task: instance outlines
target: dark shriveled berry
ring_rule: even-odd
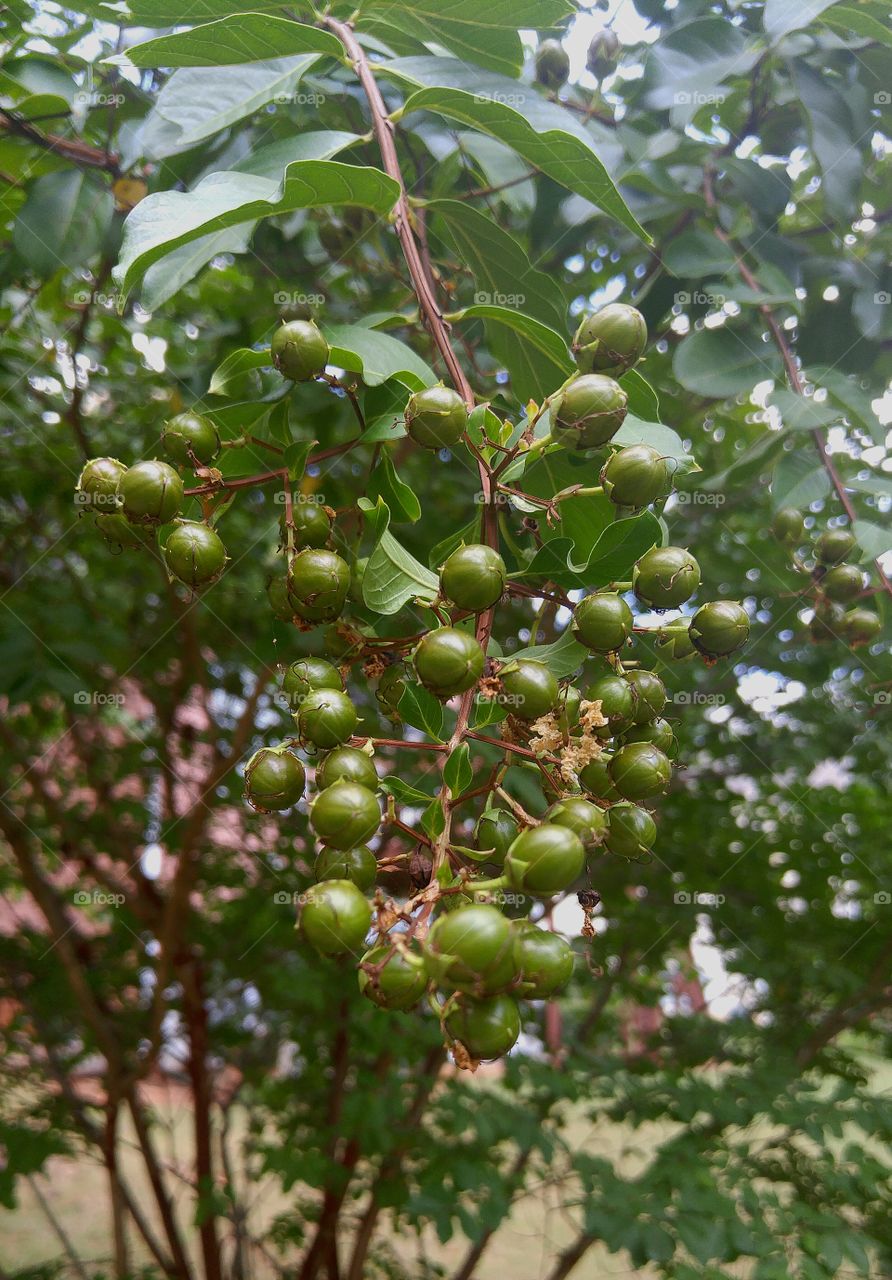
[[[379,803],[374,793],[360,784],[344,781],[338,781],[317,795],[310,808],[310,823],[317,836],[326,843],[337,849],[347,849],[364,844],[377,832],[381,819]]]
[[[376,790],[379,781],[374,763],[370,756],[360,749],[342,745],[332,750],[317,767],[315,777],[317,789],[323,790],[337,782],[343,780],[357,783],[371,790]]]
[[[505,589],[506,577],[506,567],[500,554],[494,548],[481,544],[469,544],[457,548],[446,560],[440,571],[440,588],[442,595],[459,609],[478,612],[488,608],[498,600]]]
[[[314,873],[317,881],[330,880],[350,880],[365,893],[374,886],[377,873],[377,861],[373,852],[364,844],[347,849],[323,848],[316,858],[314,866]]]
[[[552,413],[552,439],[569,450],[583,451],[601,446],[614,436],[624,421],[627,410],[627,394],[612,378],[599,374],[589,374],[575,379],[561,396]]]
[[[227,559],[225,546],[215,530],[200,522],[182,522],[172,531],[164,548],[165,563],[171,574],[194,590],[217,580],[223,571]]]
[[[261,812],[276,811],[291,808],[303,795],[305,783],[305,771],[299,759],[285,747],[260,748],[245,765],[245,798],[251,806]]]
[[[679,546],[653,547],[636,562],[633,572],[633,588],[638,599],[655,609],[675,608],[686,602],[693,595],[700,583],[700,571],[698,563],[688,551]]]
[[[161,445],[172,462],[179,465],[208,465],[215,459],[220,449],[220,438],[214,423],[207,417],[192,411],[186,411],[171,418],[164,426],[161,436]]]
[[[572,976],[574,959],[572,950],[566,940],[554,932],[543,930],[532,924],[524,924],[517,928],[514,941],[515,962],[520,974],[519,992],[527,999],[547,999],[565,986]]]
[[[339,690],[325,688],[312,690],[303,697],[295,716],[301,740],[321,749],[330,749],[340,745],[353,735],[358,721],[357,711],[347,694]]]
[[[536,80],[546,88],[557,89],[567,81],[570,68],[569,56],[563,46],[558,40],[546,39],[539,44],[535,57]]]
[[[690,641],[698,651],[708,657],[721,657],[730,655],[746,643],[749,633],[749,620],[745,610],[739,603],[731,601],[709,602],[700,607],[692,617],[689,628]]]
[[[359,888],[350,880],[326,880],[309,888],[305,895],[298,926],[306,940],[319,952],[326,955],[334,955],[357,951],[364,941],[371,923],[371,908]]]
[[[450,1036],[462,1044],[473,1060],[484,1060],[497,1058],[510,1051],[520,1034],[521,1024],[517,1002],[509,996],[503,995],[480,1000],[467,996],[460,997],[447,1016],[445,1022],[446,1029]]]
[[[366,952],[361,961],[358,976],[360,992],[377,1005],[389,1011],[404,1011],[414,1006],[425,992],[428,980],[423,958],[406,947],[394,949],[390,944],[381,944]]]
[[[617,506],[640,509],[668,495],[672,487],[672,475],[669,463],[656,449],[646,444],[640,443],[628,446],[613,453],[602,469],[600,477],[606,497]]]
[[[306,621],[331,621],[338,617],[342,611],[350,585],[350,570],[345,560],[336,553],[322,549],[308,548],[295,555],[289,567],[287,580],[289,596],[297,614]]]
[[[521,719],[531,721],[538,719],[553,710],[558,701],[559,689],[557,679],[545,665],[536,661],[520,659],[507,665],[501,676],[501,686],[510,706],[511,713]]]
[[[294,320],[280,326],[273,335],[270,348],[273,364],[284,377],[292,381],[308,381],[324,372],[330,353],[329,345],[314,322],[307,320]]]
[[[633,615],[625,601],[617,593],[601,592],[586,597],[576,605],[574,612],[574,629],[581,643],[595,652],[610,653],[623,647],[631,634],[633,625]]]
[[[485,660],[483,650],[475,638],[468,633],[451,627],[442,627],[425,635],[415,650],[413,661],[418,678],[425,687],[440,697],[449,697],[470,689],[481,676]]]
[[[152,460],[139,462],[127,470],[120,478],[117,493],[123,514],[132,522],[138,524],[157,525],[169,522],[178,514],[184,495],[184,486],[179,474],[167,463]]]
[[[410,398],[405,413],[406,428],[409,435],[414,441],[424,447],[436,450],[455,445],[461,438],[467,427],[468,411],[463,399],[457,392],[444,386],[434,386],[415,393]]]
[[[660,794],[665,790],[671,776],[672,768],[669,759],[656,747],[649,743],[630,743],[619,748],[610,763],[609,774],[615,788],[624,799],[635,801],[647,799]]]
[[[848,529],[841,528],[827,529],[817,538],[815,545],[815,554],[818,562],[824,565],[836,565],[845,560],[855,546],[855,539],[853,535]]]
[[[612,805],[608,811],[608,827],[606,839],[606,847],[610,852],[629,859],[637,859],[650,851],[657,837],[657,828],[652,816],[644,809],[632,803],[624,802]]]
[[[578,328],[571,347],[579,370],[584,374],[603,373],[615,378],[620,376],[636,365],[643,355],[647,342],[647,327],[643,316],[636,308],[621,303],[609,303],[595,313],[584,318]]]
[[[582,871],[585,861],[584,845],[576,833],[569,828],[553,822],[543,822],[539,826],[525,830],[512,843],[505,860],[505,871],[513,888],[544,896],[551,896],[569,887]]]

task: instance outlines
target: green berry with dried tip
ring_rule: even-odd
[[[626,801],[611,805],[607,815],[608,826],[606,840],[606,846],[609,852],[631,859],[638,859],[650,851],[657,837],[656,824],[648,811],[635,804]]]
[[[464,631],[450,627],[443,627],[426,634],[416,648],[413,659],[416,673],[422,684],[437,696],[447,698],[470,689],[480,677],[483,671],[485,657],[482,649],[475,637]]]
[[[618,431],[626,416],[628,399],[626,392],[610,377],[600,374],[590,374],[574,379],[558,400],[552,411],[551,433],[553,440],[571,451],[583,451],[605,445]]]
[[[633,722],[637,725],[645,724],[657,718],[666,706],[667,694],[662,680],[652,672],[644,669],[633,669],[625,672],[625,678],[632,691],[634,700]]]
[[[437,450],[454,446],[462,437],[466,429],[468,420],[468,410],[462,397],[452,389],[439,385],[414,393],[410,398],[405,413],[405,421],[408,434],[415,442],[424,447]]]
[[[588,853],[604,841],[607,824],[605,811],[581,796],[568,796],[550,806],[545,815],[545,820],[568,828],[579,837]]]
[[[656,610],[680,607],[693,595],[700,583],[700,570],[697,561],[687,550],[677,546],[653,547],[636,562],[633,571],[633,588],[638,599]]]
[[[321,749],[331,749],[344,743],[354,734],[358,721],[357,710],[347,694],[337,689],[322,688],[312,690],[303,696],[295,717],[301,741]]]
[[[623,303],[610,303],[591,315],[584,317],[577,330],[571,348],[578,367],[583,374],[602,373],[617,379],[639,362],[647,345],[647,327],[643,315],[635,308]]]
[[[292,320],[280,326],[273,335],[270,348],[273,364],[284,377],[295,382],[309,381],[324,372],[330,356],[329,344],[315,324],[309,320]]]
[[[505,588],[507,573],[505,564],[499,552],[485,544],[468,544],[457,548],[447,559],[440,570],[440,593],[457,608],[474,612],[479,612],[492,606],[501,596]]]
[[[846,528],[832,528],[824,531],[817,539],[815,545],[815,556],[819,563],[825,565],[836,565],[844,561],[854,548],[856,541],[854,535]]]
[[[606,497],[617,506],[638,509],[645,507],[668,495],[672,487],[672,472],[668,460],[650,445],[640,443],[625,447],[613,453],[602,469],[600,478]]]
[[[379,781],[375,765],[371,757],[364,751],[354,747],[340,746],[329,752],[317,767],[315,778],[317,789],[321,791],[339,781],[348,781],[357,783],[373,791],[378,787]]]
[[[513,951],[513,931],[511,923],[496,907],[485,904],[472,904],[444,913],[437,918],[424,943],[425,960],[429,974],[443,990],[453,991],[458,990],[481,996],[503,990],[511,984],[516,975]]]
[[[217,430],[210,418],[193,411],[187,411],[174,416],[166,423],[161,433],[161,446],[174,464],[195,466],[196,462],[204,467],[213,462],[220,450],[220,438]]]
[[[718,601],[705,604],[698,609],[691,619],[689,630],[690,639],[695,648],[706,657],[715,658],[727,656],[739,649],[746,643],[749,633],[749,620],[745,610],[739,603],[731,601]]]
[[[291,808],[304,794],[305,780],[305,770],[299,759],[285,747],[260,748],[245,765],[245,798],[252,807],[261,812],[270,812]]]
[[[393,720],[399,717],[398,706],[406,687],[405,682],[408,672],[403,662],[396,662],[385,668],[376,685],[375,696],[383,712]]]
[[[210,584],[218,579],[222,573],[227,560],[224,544],[214,529],[201,522],[184,521],[176,526],[170,535],[164,550],[165,563],[171,574],[193,589]]]
[[[804,531],[804,518],[802,512],[792,507],[785,507],[778,510],[773,519],[771,528],[774,536],[778,541],[789,545],[798,543],[802,538]]]
[[[292,711],[297,711],[304,698],[313,690],[324,689],[342,691],[344,687],[344,681],[338,669],[325,659],[314,657],[308,657],[295,660],[290,664],[283,675],[282,686],[284,697]]]
[[[268,581],[266,591],[268,601],[276,618],[285,622],[291,622],[294,617],[294,610],[288,594],[285,576],[274,576]]]
[[[552,711],[557,704],[560,690],[557,679],[544,664],[533,660],[520,659],[506,665],[500,677],[503,693],[509,701],[511,714],[521,719],[529,721],[536,720]]]
[[[872,643],[882,631],[882,622],[878,615],[870,610],[862,608],[855,608],[848,611],[843,616],[841,629],[843,637],[848,643],[855,647]]]
[[[505,860],[505,872],[512,888],[549,897],[568,888],[582,872],[585,861],[585,848],[578,835],[568,827],[554,822],[543,822],[539,826],[525,830],[512,843]]]
[[[126,470],[119,480],[117,494],[121,509],[128,520],[136,524],[159,525],[172,521],[179,512],[184,496],[183,481],[175,469],[165,462],[150,460],[140,462]]]
[[[609,801],[617,801],[621,798],[613,785],[609,772],[609,765],[612,755],[605,753],[588,762],[578,773],[579,782],[587,793],[598,799]]]
[[[577,604],[574,610],[574,629],[580,642],[594,652],[605,653],[615,652],[624,646],[632,632],[634,619],[628,605],[618,594],[610,592],[599,592],[586,597]]]
[[[596,729],[597,736],[610,737],[619,732],[632,723],[635,706],[635,695],[627,681],[621,676],[613,674],[605,674],[597,679],[586,691],[586,700],[590,702],[599,702],[601,715],[607,720],[607,724]]]
[[[519,992],[527,999],[547,999],[566,986],[572,975],[574,960],[572,950],[566,940],[556,933],[542,929],[532,924],[523,924],[516,929],[514,943],[515,960],[520,976]]]
[[[310,887],[305,894],[299,920],[299,929],[307,941],[319,952],[326,955],[334,955],[357,951],[363,944],[371,923],[371,909],[362,892],[351,880],[327,880]]]
[[[632,743],[619,747],[609,765],[609,776],[618,793],[626,800],[639,801],[654,797],[664,792],[670,780],[672,769],[671,762],[658,748],[649,743]]]
[[[487,861],[499,865],[503,864],[509,847],[518,834],[518,823],[507,811],[499,809],[488,809],[482,813],[475,827],[475,845],[478,850],[488,852]]]
[[[521,1022],[517,1002],[510,996],[501,995],[481,1000],[468,996],[459,997],[445,1018],[445,1027],[450,1036],[462,1044],[473,1060],[488,1060],[500,1057],[512,1048],[520,1034]]]
[[[613,71],[616,65],[620,45],[617,36],[611,28],[606,27],[593,36],[588,48],[586,62],[587,69],[599,80],[603,79]]]
[[[106,457],[97,457],[86,462],[80,474],[75,491],[75,502],[80,510],[108,514],[117,513],[120,503],[118,492],[119,484],[127,469],[125,465],[114,458]]]
[[[569,56],[561,43],[554,39],[546,39],[539,44],[535,57],[536,80],[546,88],[556,89],[565,83],[569,77],[570,63]]]
[[[310,807],[310,824],[319,839],[337,849],[343,850],[366,844],[378,830],[382,818],[378,801],[373,791],[359,784],[346,781],[339,781],[317,794]]]
[[[346,600],[350,584],[350,570],[345,560],[335,552],[322,549],[306,548],[294,556],[289,567],[287,577],[288,593],[296,613],[305,621],[331,621],[340,616]]]
[[[95,527],[114,553],[126,548],[146,549],[153,542],[153,535],[150,530],[131,524],[120,512],[98,513],[95,518]]]
[[[820,580],[819,584],[821,592],[830,600],[839,603],[847,603],[857,597],[864,588],[864,574],[858,566],[850,564],[840,564],[828,570]]]
[[[314,866],[314,872],[317,882],[325,880],[350,880],[365,893],[374,886],[377,875],[377,860],[374,853],[364,844],[347,849],[323,848],[316,858]]]
[[[297,499],[292,505],[292,520],[294,531],[293,544],[296,549],[325,547],[331,534],[332,519],[327,509],[320,503]],[[280,544],[287,547],[287,525],[284,511],[280,519]]]
[[[360,963],[358,978],[360,991],[377,1006],[390,1011],[404,1011],[413,1007],[424,993],[428,983],[428,979],[424,961],[420,955],[407,947],[394,949],[389,943],[382,943],[366,952]]]

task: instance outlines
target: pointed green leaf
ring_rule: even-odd
[[[327,31],[280,17],[253,12],[235,14],[204,25],[153,39],[130,47],[126,53],[111,56],[103,61],[117,65],[143,68],[166,67],[206,67],[243,64],[314,52],[336,57],[343,57],[343,48],[337,37]]]
[[[427,601],[435,600],[439,589],[439,579],[412,556],[389,532],[390,510],[379,496],[375,506],[366,498],[361,498],[358,505],[366,513],[376,513],[375,546],[370,554],[362,580],[362,593],[365,604],[375,612],[385,615],[395,614],[409,601],[417,597]]]

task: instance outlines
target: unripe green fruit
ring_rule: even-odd
[[[131,523],[157,525],[169,522],[178,514],[184,495],[184,486],[179,474],[167,463],[152,460],[140,462],[129,468],[120,478],[117,493],[123,513]]]
[[[462,1044],[473,1060],[493,1059],[502,1056],[512,1048],[520,1034],[521,1024],[518,1006],[513,998],[503,995],[477,1001],[469,996],[460,997],[445,1019],[446,1029],[450,1036]]]
[[[438,696],[447,698],[470,689],[482,675],[485,658],[481,646],[473,636],[466,632],[450,627],[442,627],[425,635],[414,652],[414,666],[419,679],[424,686]]]
[[[882,622],[878,615],[870,610],[862,608],[855,608],[845,613],[842,622],[842,633],[845,640],[854,647],[868,644],[875,640],[882,630]]]
[[[849,564],[842,564],[828,570],[826,574],[820,579],[820,589],[825,596],[833,602],[846,603],[855,598],[860,594],[864,586],[864,576],[862,571],[858,566]]]
[[[109,457],[92,458],[84,465],[78,480],[75,493],[75,500],[80,510],[109,514],[114,514],[119,508],[118,487],[121,479],[127,471],[126,466],[117,460]]]
[[[545,813],[545,821],[569,828],[580,838],[587,852],[603,842],[606,831],[607,824],[605,811],[580,796],[569,796],[553,804]]]
[[[559,697],[559,687],[557,679],[544,664],[531,660],[521,659],[508,665],[514,670],[507,669],[501,676],[501,685],[504,692],[511,700],[510,707],[512,714],[523,720],[532,721],[544,716],[554,709]]]
[[[569,76],[570,62],[568,54],[561,43],[554,39],[546,39],[539,44],[535,57],[536,80],[546,88],[557,89],[566,82]]]
[[[315,859],[314,872],[317,881],[332,880],[349,880],[365,893],[374,886],[377,874],[377,860],[374,853],[364,844],[347,849],[323,848]]]
[[[144,549],[151,544],[152,536],[149,530],[133,525],[119,512],[99,513],[95,518],[96,528],[111,548],[118,551],[125,548],[135,548]]]
[[[836,565],[845,560],[855,546],[855,539],[853,535],[848,529],[840,528],[826,529],[817,539],[815,545],[815,555],[818,562],[824,565]]]
[[[554,932],[543,930],[532,924],[524,924],[517,928],[514,941],[515,962],[521,977],[520,990],[527,999],[547,999],[564,987],[572,976],[574,960],[572,950],[566,940]]]
[[[373,791],[378,787],[379,781],[374,763],[370,756],[360,749],[347,746],[334,748],[317,767],[315,777],[317,789],[321,791],[339,781],[350,781],[361,785]]]
[[[816,643],[828,643],[843,638],[844,624],[844,611],[841,605],[825,601],[818,601],[817,606],[809,623],[809,633],[812,640]]]
[[[415,393],[410,398],[405,413],[406,428],[409,435],[415,442],[424,447],[436,450],[453,446],[461,439],[467,427],[468,410],[461,396],[452,389],[441,386],[434,386]]]
[[[601,592],[587,596],[576,605],[574,612],[574,628],[581,643],[595,652],[604,653],[614,652],[624,646],[632,632],[634,617],[625,601],[617,593]]]
[[[670,723],[661,717],[657,717],[649,722],[636,725],[623,733],[622,738],[622,745],[635,742],[645,742],[650,743],[668,756],[674,755],[677,745],[674,732]]]
[[[649,743],[632,743],[618,748],[609,766],[609,774],[615,788],[624,799],[635,801],[647,799],[662,793],[668,784],[672,769],[669,759],[657,748]]]
[[[282,621],[289,622],[294,619],[294,610],[288,594],[286,579],[283,575],[270,578],[267,584],[266,592],[268,601],[276,618]]]
[[[322,954],[334,955],[357,951],[363,944],[371,923],[371,908],[359,888],[350,880],[327,880],[310,887],[306,893],[299,920],[300,931],[309,943]]]
[[[645,724],[655,719],[663,710],[666,704],[667,696],[664,684],[654,673],[643,669],[634,669],[626,672],[625,678],[633,693],[634,701],[633,722],[637,725]]]
[[[442,595],[460,609],[479,612],[488,608],[498,600],[505,589],[506,577],[506,567],[500,554],[494,548],[481,544],[470,544],[458,548],[448,558],[440,571],[440,588]]]
[[[633,587],[637,598],[655,609],[675,608],[686,602],[693,595],[700,583],[700,571],[698,563],[688,551],[678,546],[654,547],[644,554],[635,564],[633,572]]]
[[[311,320],[294,320],[281,325],[273,334],[270,350],[273,363],[278,371],[287,379],[297,382],[311,380],[324,372],[330,353],[329,345],[317,326]]]
[[[491,851],[487,860],[499,866],[503,864],[509,847],[518,834],[518,824],[512,816],[501,809],[484,810],[475,827],[475,842],[477,849]]]
[[[598,799],[613,801],[619,800],[620,796],[613,785],[609,773],[609,764],[612,757],[606,753],[588,762],[577,774],[580,783],[587,793]]]
[[[289,567],[287,581],[289,594],[296,613],[306,621],[331,621],[339,616],[345,603],[350,583],[350,571],[346,561],[336,553],[322,549],[308,548],[295,555]]]
[[[353,735],[358,721],[357,711],[347,694],[339,690],[325,688],[312,690],[303,697],[298,711],[295,716],[300,736],[303,741],[322,749],[330,749],[340,745]]]
[[[694,656],[697,651],[690,637],[690,619],[682,619],[672,623],[670,627],[657,633],[657,644],[666,656],[674,661],[684,661]]]
[[[668,461],[653,447],[642,443],[628,446],[613,453],[602,469],[600,477],[606,497],[617,506],[640,509],[668,495],[672,487],[672,475]]]
[[[623,303],[609,303],[595,313],[584,318],[578,327],[571,349],[582,374],[602,373],[617,378],[636,365],[643,355],[647,342],[647,327],[643,315],[635,308]]]
[[[379,830],[381,815],[378,801],[374,793],[362,785],[346,781],[338,781],[318,794],[310,806],[310,824],[319,838],[336,849],[349,849],[366,843]]]
[[[260,748],[245,765],[245,798],[252,807],[261,812],[276,811],[291,808],[303,795],[305,784],[305,770],[299,759],[285,747]]]
[[[622,802],[611,806],[608,812],[608,828],[606,840],[606,847],[611,853],[631,859],[639,858],[651,849],[656,839],[657,833],[656,825],[651,815],[644,809],[632,803]]]
[[[383,711],[394,719],[398,716],[398,704],[405,690],[405,679],[407,672],[405,665],[400,662],[392,664],[385,669],[378,681],[375,692],[376,697]]]
[[[731,601],[719,601],[705,604],[698,609],[691,619],[689,630],[690,640],[698,651],[708,657],[728,656],[746,643],[749,633],[749,620],[745,610],[739,603]]]
[[[512,843],[505,860],[505,872],[513,888],[549,897],[568,888],[581,873],[585,862],[585,849],[578,835],[568,827],[550,822],[543,822],[539,826],[525,830]]]
[[[561,396],[552,413],[552,439],[570,450],[581,451],[598,447],[608,442],[617,432],[625,419],[627,408],[627,394],[612,378],[599,374],[589,374],[575,379]]]
[[[582,696],[580,691],[575,685],[569,685],[562,688],[560,693],[557,707],[558,723],[562,732],[568,732],[578,724]]]
[[[381,944],[367,951],[361,961],[358,976],[360,991],[377,1006],[392,1011],[404,1011],[414,1006],[424,993],[428,982],[427,973],[422,957],[415,952],[407,949],[392,949],[390,944]],[[368,965],[377,966],[383,963],[383,968],[372,976],[363,966]]]
[[[170,573],[193,589],[217,580],[223,571],[227,558],[223,543],[216,531],[202,522],[182,522],[171,532],[164,550],[165,563]]]
[[[215,459],[220,449],[220,438],[214,423],[207,417],[192,411],[186,411],[175,416],[166,423],[161,433],[161,445],[171,461],[179,465],[208,465]]]
[[[299,500],[292,504],[292,519],[294,531],[293,545],[297,549],[324,547],[330,538],[332,518],[322,503]],[[287,546],[287,529],[285,513],[280,517],[280,538],[283,546]]]
[[[473,904],[439,915],[423,945],[428,973],[444,991],[459,990],[483,996],[504,989],[512,983],[516,974],[513,951],[513,933],[511,924],[496,907],[484,904]]]
[[[611,73],[615,66],[619,49],[619,40],[611,28],[605,28],[593,36],[588,48],[586,64],[588,70],[599,80],[604,78]]]
[[[785,507],[777,511],[772,522],[772,532],[777,540],[786,544],[794,544],[801,540],[804,530],[804,516],[797,508]]]
[[[635,695],[629,684],[622,676],[608,674],[598,678],[586,693],[586,700],[601,702],[600,711],[609,723],[596,731],[601,736],[612,736],[617,732],[621,732],[624,727],[632,723],[635,706]]]
[[[283,675],[282,686],[284,697],[293,713],[297,711],[303,699],[313,690],[325,689],[343,691],[344,683],[339,670],[325,659],[314,657],[300,658],[290,664]]]

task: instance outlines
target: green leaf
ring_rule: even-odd
[[[289,163],[302,160],[326,160],[362,140],[356,134],[341,130],[314,130],[280,139],[266,146],[253,150],[230,166],[231,170],[281,181]]]
[[[874,397],[870,391],[863,390],[858,381],[835,369],[815,366],[809,368],[806,373],[809,380],[826,389],[830,398],[839,406],[852,425],[859,426],[869,433],[876,444],[883,444],[886,436],[886,427],[880,423],[872,403]]]
[[[187,23],[197,23],[216,18],[242,13],[245,7],[239,0],[191,0],[185,14],[181,0],[127,0],[131,17],[129,25],[157,28]],[[253,12],[268,12],[293,7],[284,0],[251,0],[250,7]]]
[[[593,588],[628,579],[635,561],[646,551],[661,542],[662,532],[660,523],[652,513],[644,512],[639,515],[614,522],[606,527],[595,542],[587,559],[581,562],[572,560],[575,548],[572,539],[565,537],[553,538],[542,545],[524,572],[524,579],[552,580],[558,585],[569,589],[581,587]]]
[[[290,480],[295,483],[302,478],[306,469],[307,460],[314,446],[318,442],[314,439],[297,441],[286,446],[283,456],[283,461],[288,470]],[[285,408],[287,412],[287,402]]]
[[[443,717],[443,708],[440,702],[427,690],[421,686],[407,682],[398,704],[398,711],[405,722],[424,732],[437,741],[442,741]]]
[[[269,348],[258,350],[251,348],[240,348],[231,352],[215,370],[212,375],[207,394],[230,396],[236,393],[239,381],[252,371],[266,367],[270,367],[272,363]]]
[[[801,59],[792,64],[797,95],[807,118],[812,149],[822,172],[822,191],[826,208],[834,217],[845,218],[854,210],[855,196],[861,179],[862,163],[861,149],[867,140],[861,136],[864,130],[855,122],[845,84],[837,85],[806,65]]]
[[[141,303],[149,311],[156,310],[172,297],[208,263],[214,258],[224,253],[239,254],[246,252],[255,228],[256,222],[251,222],[200,237],[166,255],[148,269],[143,279],[140,294]]]
[[[453,530],[431,548],[428,558],[429,565],[434,568],[439,568],[453,551],[463,544],[477,542],[480,536],[480,518],[476,516],[463,527]]]
[[[323,331],[331,347],[331,363],[361,375],[368,385],[375,386],[395,377],[408,386],[414,383],[415,390],[436,384],[437,377],[427,364],[404,343],[382,332],[359,325],[342,325],[322,325]]]
[[[887,15],[885,21],[858,7],[841,4],[837,4],[822,14],[821,21],[847,35],[855,34],[877,43],[892,45],[892,29],[888,21],[888,11],[883,8]]]
[[[775,349],[764,344],[751,332],[725,327],[695,331],[685,338],[677,348],[673,361],[673,372],[680,383],[688,390],[710,398],[719,399],[748,392],[758,383],[768,379],[777,379],[781,374],[780,359]]]
[[[775,510],[785,506],[803,508],[827,496],[831,489],[831,483],[827,472],[816,458],[799,450],[794,450],[783,454],[772,479],[772,503]]]
[[[688,453],[682,440],[675,431],[658,422],[644,421],[630,412],[610,443],[621,446],[639,443],[646,443],[659,451],[663,457],[675,461],[675,474],[682,474],[698,469],[693,457]]]
[[[470,752],[467,742],[462,742],[449,755],[444,765],[443,778],[446,785],[449,789],[453,799],[466,790],[470,785],[473,779],[473,770],[470,760]]]
[[[859,546],[864,553],[862,558],[874,560],[886,555],[892,550],[892,531],[888,526],[882,527],[866,520],[856,520],[853,525],[853,531]]]
[[[723,17],[709,16],[684,23],[666,34],[649,49],[645,65],[644,82],[647,105],[657,110],[675,109],[683,119],[689,119],[712,98],[720,100],[719,88],[730,75],[744,76],[760,53],[756,41]]]
[[[343,48],[339,40],[329,32],[284,18],[258,13],[238,13],[204,25],[163,36],[130,47],[126,52],[102,60],[115,65],[143,68],[166,67],[213,67],[257,62],[313,52],[336,57],[343,57]]]
[[[574,363],[570,357],[566,340],[553,329],[520,310],[504,306],[485,304],[474,304],[457,315],[456,320],[479,317],[507,326],[523,337],[521,349],[524,356],[522,363],[516,361],[509,368],[519,398],[523,401],[541,396],[561,385],[574,369]],[[544,360],[534,362],[526,358],[529,348],[543,356]]]
[[[433,840],[437,840],[445,829],[446,818],[444,808],[439,799],[435,799],[427,808],[421,818],[420,823],[423,831]]]
[[[379,496],[388,504],[394,522],[417,522],[421,515],[421,505],[414,491],[398,476],[388,450],[382,449],[377,464],[371,475],[367,496],[374,502]]]
[[[780,411],[784,430],[815,430],[828,427],[839,422],[841,414],[832,401],[826,400],[819,402],[812,397],[805,397],[785,388],[776,388],[772,393],[770,403]]]
[[[420,88],[406,99],[404,111],[430,110],[487,133],[511,146],[518,154],[555,181],[591,201],[648,244],[651,239],[631,213],[594,150],[592,137],[568,111],[546,100],[532,88],[502,76],[485,75],[452,59],[422,57],[395,59],[379,68],[381,73]]]
[[[381,779],[380,786],[383,791],[392,796],[401,804],[413,807],[421,807],[426,808],[430,803],[433,797],[417,788],[410,785],[397,776],[390,774]]]
[[[112,219],[114,201],[110,190],[84,171],[71,168],[62,172],[52,173],[37,179],[30,188],[26,199],[15,220],[13,238],[16,251],[23,261],[39,275],[50,276],[60,268],[72,269],[85,263],[99,251]]]
[[[679,237],[668,245],[663,256],[666,267],[678,277],[701,277],[717,272],[731,272],[735,266],[736,258],[732,250],[715,235],[705,230],[693,230]]]
[[[763,16],[763,23],[767,34],[774,42],[790,32],[807,26],[826,9],[832,4],[834,0],[766,0]]]
[[[632,369],[619,379],[621,385],[628,395],[628,411],[640,419],[658,424],[660,417],[660,407],[658,397],[650,384],[638,370]]]
[[[578,670],[590,655],[588,650],[575,639],[571,630],[567,628],[557,641],[546,645],[530,646],[512,653],[511,658],[534,660],[545,664],[558,679],[568,677]]]
[[[360,498],[358,505],[364,512],[376,512],[375,545],[369,556],[362,582],[362,593],[365,604],[375,612],[384,615],[396,614],[408,601],[417,597],[427,601],[435,600],[439,589],[439,579],[419,562],[389,533],[390,510],[380,497],[374,505],[366,498]]]
[[[178,246],[227,227],[294,210],[335,204],[360,206],[382,214],[390,210],[398,194],[397,184],[383,172],[370,167],[349,166],[334,161],[308,161],[289,163],[281,183],[253,175],[233,171],[213,173],[199,183],[192,192],[167,191],[149,195],[135,207],[127,219],[119,263],[113,274],[121,290],[121,306],[135,283],[153,263]]]

